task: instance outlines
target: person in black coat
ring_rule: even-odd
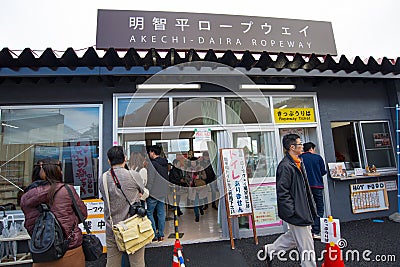
[[[181,162],[177,159],[173,160],[173,165],[169,173],[169,181],[175,185],[177,185],[176,190],[177,194],[176,195],[176,202],[177,212],[178,216],[184,215],[180,208],[179,206],[180,200],[180,194],[178,194],[180,187],[187,187],[186,181],[185,181],[181,167]]]
[[[303,145],[298,134],[289,134],[284,136],[282,142],[287,154],[278,165],[276,173],[276,186],[278,210],[279,217],[287,223],[289,227],[288,231],[282,235],[272,244],[265,245],[265,252],[267,256],[267,266],[274,255],[280,254],[284,251],[288,251],[297,247],[298,251],[301,256],[301,266],[314,267],[316,266],[314,243],[311,232],[311,227],[317,214],[315,205],[307,177],[306,170],[299,156],[303,153]]]

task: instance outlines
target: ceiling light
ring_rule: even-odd
[[[242,89],[250,89],[269,90],[295,90],[297,86],[293,85],[277,85],[267,84],[269,85],[261,84],[241,84],[239,88]]]
[[[139,84],[135,86],[138,89],[200,89],[202,85],[198,84]]]

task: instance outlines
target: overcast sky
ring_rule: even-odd
[[[377,59],[382,57],[395,58],[400,57],[400,18],[399,14],[400,6],[400,0],[360,1],[345,0],[325,1],[321,0],[301,1],[297,0],[283,1],[250,0],[242,1],[232,0],[228,1],[204,0],[154,0],[148,1],[134,0],[71,0],[65,1],[43,0],[0,0],[0,49],[7,47],[12,50],[21,50],[28,47],[34,50],[43,50],[49,47],[55,50],[65,51],[69,46],[76,50],[86,48],[96,44],[97,9],[135,10],[189,12],[240,15],[308,20],[327,21],[332,23],[338,55],[346,55],[349,59],[359,55],[362,59],[372,56]]]

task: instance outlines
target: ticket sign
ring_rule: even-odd
[[[340,226],[339,219],[321,218],[320,217],[321,233],[321,242],[325,243],[329,243],[334,242],[336,245],[341,238],[340,233]]]
[[[103,252],[106,252],[106,224],[104,216],[104,202],[100,199],[88,199],[83,201],[87,207],[88,216],[87,217],[86,222],[91,233],[96,235],[100,240],[103,246]],[[79,224],[83,234],[86,234],[86,230],[84,229],[83,224]]]
[[[312,108],[286,108],[282,109],[274,109],[274,118],[276,123],[292,123],[311,122],[315,122],[315,118],[314,109]]]

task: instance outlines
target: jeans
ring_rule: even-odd
[[[321,219],[324,215],[324,196],[323,198],[324,189],[322,188],[311,188],[311,189],[315,204],[316,204],[317,212],[318,218],[317,216],[314,220],[314,224],[312,226],[312,233],[316,234],[320,234],[320,217]]]
[[[146,200],[147,204],[148,217],[150,220],[152,224],[153,230],[156,238],[163,237],[164,237],[165,217],[164,202],[158,200],[152,197],[148,197]],[[157,229],[156,227],[154,218],[153,213],[156,212],[158,220]],[[157,234],[157,230],[158,228],[158,232]]]
[[[201,206],[202,207],[205,202],[206,204],[206,199],[199,199],[199,195],[197,192],[194,200],[194,209],[195,217],[198,218],[199,216],[199,206]]]

